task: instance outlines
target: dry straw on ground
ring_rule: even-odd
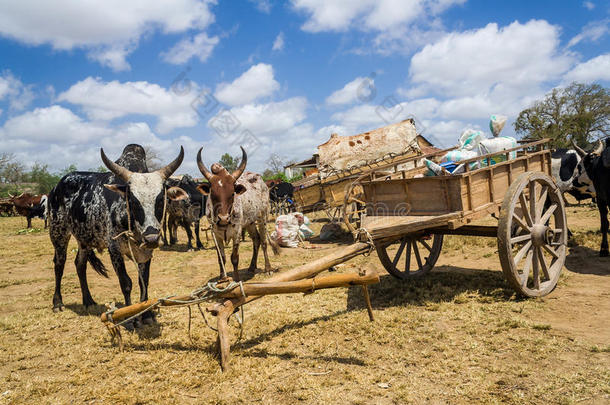
[[[131,334],[124,333],[125,351],[119,354],[99,320],[101,306],[89,314],[84,310],[73,262],[76,246],[73,240],[62,287],[66,311],[57,314],[50,311],[53,291],[52,248],[46,232],[20,233],[25,226],[22,218],[0,218],[0,403],[292,403],[298,401],[309,403],[607,403],[610,399],[610,261],[596,257],[600,239],[596,209],[585,207],[568,209],[569,223],[580,246],[571,249],[558,288],[546,298],[526,301],[515,296],[501,274],[494,239],[448,237],[436,270],[424,279],[402,284],[385,273],[374,256],[360,257],[337,269],[346,272],[366,262],[376,263],[382,275],[381,283],[370,288],[376,323],[369,323],[360,288],[326,290],[310,295],[271,296],[247,305],[244,339],[232,347],[232,371],[220,373],[213,345],[215,334],[199,319],[193,319],[192,342],[187,333],[187,309],[164,310],[158,324]],[[154,253],[151,280],[151,296],[188,292],[219,273],[214,251],[184,252],[184,234],[180,246]],[[106,280],[89,271],[91,292],[98,303],[123,300],[115,275]],[[282,256],[272,258],[274,265],[286,269],[324,255],[330,244],[318,249],[285,249]],[[242,267],[247,267],[251,248],[247,243],[242,254]],[[101,259],[110,267],[106,252]],[[133,267],[128,267],[135,284]]]

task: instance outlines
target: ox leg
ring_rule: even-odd
[[[109,252],[113,267],[117,275],[122,292],[124,296],[124,301],[126,306],[131,305],[131,298],[132,282],[126,270],[124,259],[117,245],[116,247],[109,248]]]
[[[608,205],[604,200],[603,203],[599,197],[598,200],[598,205],[600,216],[602,239],[600,251],[599,253],[600,257],[605,257],[609,256],[609,249],[607,237],[609,225],[608,216],[607,218],[608,212]]]
[[[231,262],[234,270],[234,277],[233,277],[236,281],[240,281],[239,270],[239,246],[240,242],[238,240],[234,240],[233,242],[231,258]]]
[[[267,231],[265,222],[263,219],[258,225],[258,232],[260,240],[262,247],[265,263],[265,272],[269,273],[273,271],[270,262],[268,254],[267,245]]]
[[[187,244],[187,250],[189,251],[193,250],[192,241],[193,236],[191,230],[191,226],[189,222],[185,220],[184,220],[182,224],[187,234],[188,241]]]
[[[88,307],[97,305],[91,296],[87,281],[86,271],[87,267],[87,260],[88,250],[80,245],[75,259],[75,265],[80,284],[82,294],[82,298],[83,306]]]
[[[196,245],[197,249],[203,249],[204,246],[203,245],[200,239],[200,220],[198,220],[194,222],[195,227],[194,231],[196,239]]]
[[[249,266],[248,271],[253,273],[256,271],[257,265],[258,254],[261,242],[261,239],[259,233],[256,228],[256,224],[254,224],[247,227],[247,231],[251,238],[253,243],[253,252],[251,261]]]
[[[112,264],[119,281],[120,286],[124,297],[125,306],[128,306],[132,304],[131,299],[132,281],[127,273],[125,265],[124,259],[117,244],[111,244],[108,249]],[[139,320],[135,319],[134,325],[128,323],[124,326],[129,330],[133,330],[133,326],[139,326]]]
[[[145,263],[138,264],[139,274],[140,300],[142,302],[148,300],[148,290],[151,259]],[[142,314],[142,322],[145,324],[152,324],[155,320],[155,315],[151,310]]]
[[[63,311],[64,307],[61,292],[61,283],[65,265],[68,243],[70,236],[67,232],[65,233],[56,234],[52,226],[51,233],[51,239],[55,249],[54,260],[55,284],[55,290],[53,298],[53,312]]]
[[[28,229],[32,227],[31,221],[32,223],[32,218],[29,214],[26,216],[27,222],[27,227]]]
[[[170,245],[173,245],[177,243],[177,231],[178,225],[176,221],[171,221],[170,226],[169,232],[170,234]]]

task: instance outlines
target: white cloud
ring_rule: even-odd
[[[576,81],[581,82],[591,82],[601,80],[610,81],[610,53],[605,53],[607,54],[600,55],[585,62],[578,64],[569,72],[565,75],[564,80],[566,82]]]
[[[370,104],[362,104],[353,107],[345,111],[335,113],[331,116],[331,120],[339,122],[342,127],[346,128],[348,132],[352,134],[360,132],[360,130],[377,128],[379,126],[385,125],[384,120],[380,115],[378,106]],[[397,122],[400,119],[396,119]]]
[[[280,51],[284,49],[285,42],[284,33],[280,32],[275,39],[273,43],[272,50],[275,51]]]
[[[367,77],[357,77],[357,78],[349,82],[342,88],[334,92],[326,98],[326,103],[330,105],[341,105],[353,103],[358,100],[365,101],[369,100],[374,94],[372,92],[374,88],[374,79]]]
[[[264,13],[269,14],[272,8],[270,0],[248,0],[256,6],[257,10]]]
[[[174,64],[184,64],[193,57],[197,57],[201,62],[205,62],[210,56],[214,48],[219,42],[219,37],[216,36],[210,37],[205,33],[201,33],[191,38],[185,38],[179,42],[167,52],[162,53],[162,57],[166,62]]]
[[[300,97],[296,97],[281,101],[262,104],[249,104],[232,108],[230,111],[237,119],[239,123],[238,134],[247,129],[256,136],[270,136],[277,135],[293,127],[304,120],[306,117],[307,100]],[[208,121],[208,126],[215,129],[215,120],[218,115]],[[232,136],[238,135],[233,133]]]
[[[592,10],[595,8],[595,4],[593,2],[589,1],[584,1],[582,6],[591,11]]]
[[[221,102],[231,106],[236,106],[248,104],[262,97],[269,96],[279,89],[279,84],[274,78],[273,67],[268,64],[260,63],[253,66],[247,71],[230,83],[221,83],[217,86],[215,94],[216,98]]]
[[[80,106],[90,119],[97,120],[111,120],[133,114],[151,115],[157,117],[158,121],[156,130],[161,133],[167,133],[176,128],[192,127],[198,123],[198,116],[191,104],[195,98],[197,89],[193,86],[190,90],[182,88],[180,92],[164,88],[158,85],[144,81],[122,83],[117,81],[105,82],[98,78],[89,77],[75,84],[69,89],[58,96],[57,101],[64,101]]]
[[[47,142],[51,143],[55,142],[68,143],[85,143],[93,139],[100,139],[109,134],[108,130],[102,126],[88,123],[84,121],[70,110],[57,105],[44,108],[38,108],[7,120],[0,131],[0,136],[4,139],[21,139],[36,142]]]
[[[135,0],[126,2],[118,0],[109,0],[101,2],[76,2],[69,0],[59,0],[51,2],[41,2],[33,0],[22,0],[15,2],[8,2],[3,5],[0,15],[0,35],[31,45],[49,44],[56,50],[70,50],[76,48],[82,48],[90,52],[90,57],[116,70],[124,70],[130,68],[125,57],[134,49],[143,35],[157,29],[165,33],[179,33],[194,29],[204,30],[213,22],[214,18],[209,7],[217,2],[213,0],[176,0],[171,2],[158,0]]]
[[[296,10],[307,15],[308,19],[301,28],[310,32],[335,31],[343,31],[355,27],[366,30],[387,31],[412,22],[421,17],[437,14],[456,4],[463,4],[466,0],[335,0],[292,0],[293,6]]]
[[[412,58],[409,74],[412,83],[417,84],[426,90],[449,96],[470,96],[488,92],[499,84],[527,92],[545,82],[557,79],[569,69],[575,58],[571,54],[559,51],[559,28],[544,21],[531,20],[525,24],[516,22],[500,29],[494,22],[481,29],[447,35],[435,43],[426,46]],[[536,44],[534,51],[531,44]]]
[[[103,123],[87,121],[68,109],[57,105],[44,108],[38,108],[7,120],[0,130],[0,141],[3,151],[14,153],[18,161],[30,166],[36,162],[47,164],[52,172],[60,170],[74,163],[79,169],[85,170],[103,165],[99,155],[101,146],[112,160],[119,156],[125,145],[132,143],[151,146],[158,151],[163,162],[168,162],[175,158],[179,150],[179,145],[184,145],[187,156],[178,172],[198,175],[195,160],[195,154],[201,142],[185,136],[181,136],[171,139],[160,139],[145,122],[128,122],[115,127]]]
[[[8,100],[9,108],[14,111],[20,111],[26,108],[33,101],[35,97],[32,86],[25,85],[9,71],[4,71],[0,77],[0,101]]]
[[[606,19],[599,21],[594,21],[585,25],[579,34],[578,34],[571,39],[568,44],[568,47],[572,47],[583,41],[588,41],[595,42],[607,34],[610,30],[609,26],[610,24],[610,19]]]

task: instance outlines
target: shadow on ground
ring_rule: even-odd
[[[583,246],[576,246],[569,249],[569,252],[566,258],[565,267],[572,272],[582,274],[588,274],[604,276],[610,275],[610,257],[599,257],[599,251]]]
[[[513,289],[509,286],[501,272],[490,270],[478,270],[449,266],[439,266],[432,272],[422,277],[403,281],[389,275],[380,276],[380,283],[369,286],[369,293],[373,309],[412,305],[424,306],[431,303],[452,302],[458,296],[464,293],[472,292],[482,296],[484,301],[495,302],[499,301],[520,299],[516,295]],[[347,310],[353,310],[366,308],[361,287],[351,287],[348,291]]]

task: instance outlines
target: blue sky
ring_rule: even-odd
[[[250,152],[249,169],[262,172],[272,152],[286,160],[307,158],[334,132],[347,136],[414,116],[419,130],[440,146],[454,145],[464,128],[485,128],[490,114],[507,114],[510,125],[520,112],[553,88],[575,81],[610,84],[610,4],[599,1],[522,1],[500,2],[464,0],[295,0],[283,2],[269,0],[233,1],[190,0],[76,1],[60,0],[45,3],[24,0],[17,2],[0,1],[0,152],[12,153],[25,164],[46,163],[53,172],[75,163],[81,170],[100,166],[99,148],[103,146],[110,156],[117,156],[125,144],[135,142],[154,147],[165,160],[173,159],[182,144],[188,152],[180,172],[196,174],[195,153],[203,145],[205,162],[212,163],[224,152],[238,155],[240,143]],[[504,133],[514,134],[509,124]]]

